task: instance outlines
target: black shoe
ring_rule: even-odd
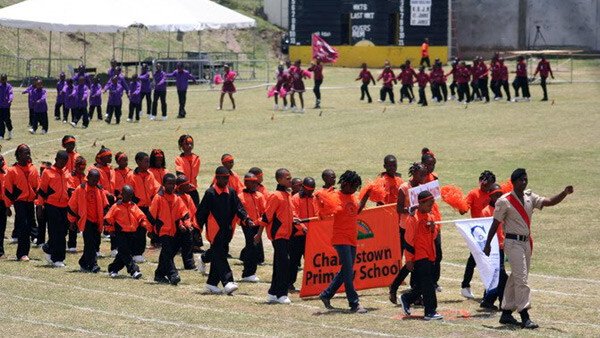
[[[185,115],[177,115],[177,118],[180,119],[185,118]]]
[[[389,299],[391,303],[396,304],[397,304],[397,292],[395,292],[391,290],[390,289],[389,295]]]
[[[170,277],[169,279],[169,283],[172,285],[176,286],[181,280],[179,276],[177,275]]]
[[[548,101],[548,98],[544,98],[542,99],[540,100],[542,101]]]
[[[196,265],[191,265],[187,266],[184,266],[184,270],[194,270],[196,269]]]
[[[513,314],[502,314],[499,321],[500,324],[511,325],[519,325],[519,322],[511,315]]]
[[[402,307],[405,314],[405,315],[409,316],[411,315],[410,304],[406,301],[404,297],[407,294],[402,294],[400,298],[400,303]]]
[[[100,267],[96,265],[97,266],[94,266],[91,270],[92,273],[96,273],[100,272],[101,268]]]
[[[480,308],[486,309],[489,310],[497,311],[498,309],[498,307],[493,304],[488,302],[482,301],[480,304]]]
[[[155,276],[154,279],[155,282],[163,284],[168,284],[170,282],[169,279],[164,276],[160,277],[161,276]]]
[[[323,303],[325,307],[325,308],[330,309],[334,309],[330,302],[330,299],[326,298],[322,295],[319,295],[319,298]]]
[[[539,325],[535,323],[529,319],[526,320],[526,321],[521,324],[521,327],[525,329],[535,329],[539,328]]]

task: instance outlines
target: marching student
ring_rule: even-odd
[[[32,164],[30,147],[25,144],[20,144],[16,149],[15,154],[17,162],[8,169],[4,181],[4,201],[7,209],[14,205],[15,216],[14,227],[18,242],[16,253],[16,257],[18,261],[29,261],[30,240],[32,229],[36,227],[34,209],[34,204],[39,184],[39,174],[37,168]]]
[[[548,100],[546,80],[547,80],[548,74],[550,74],[551,78],[554,79],[554,76],[550,64],[546,59],[544,55],[541,55],[541,59],[538,64],[535,71],[534,76],[533,74],[534,79],[539,72],[541,80],[540,85],[543,91],[543,97],[541,101],[546,101]]]
[[[206,191],[198,208],[197,222],[201,226],[206,225],[206,238],[211,244],[210,249],[201,257],[200,266],[207,262],[211,263],[210,270],[206,284],[206,290],[210,293],[221,293],[221,289],[217,286],[220,282],[223,286],[223,293],[231,294],[238,289],[238,285],[234,282],[233,275],[227,259],[229,244],[232,238],[234,220],[236,215],[245,226],[254,226],[254,222],[249,217],[234,189],[228,185],[230,176],[229,170],[223,166],[216,168],[215,175],[216,183],[211,185]]]
[[[470,78],[471,95],[470,100],[473,101],[481,101],[482,97],[478,85],[479,70],[477,66],[478,64],[478,58],[480,57],[477,57],[473,60],[472,65],[467,65],[467,69],[469,70]]]
[[[129,174],[131,170],[128,166],[128,156],[123,152],[117,152],[115,155],[115,161],[117,164],[117,168],[114,169],[114,180],[113,189],[112,193],[114,194],[115,198],[119,198],[122,190],[123,186],[127,184],[127,179]]]
[[[197,177],[200,170],[201,160],[199,156],[193,153],[194,143],[193,136],[186,134],[179,136],[178,143],[179,150],[182,151],[180,155],[175,158],[175,170],[177,175],[183,174],[189,179],[189,183],[191,184],[193,189],[187,192],[193,200],[195,205],[199,205],[200,201],[198,190],[197,191],[198,186]],[[200,252],[203,245],[201,233],[203,224],[199,222],[200,230],[193,229],[193,244],[195,252]]]
[[[382,86],[380,90],[380,97],[379,102],[385,102],[386,95],[389,95],[390,101],[393,105],[395,103],[394,99],[393,86],[397,81],[394,73],[388,61],[387,61],[381,74],[378,76],[377,81],[382,80]]]
[[[279,64],[275,77],[276,82],[275,86],[274,101],[275,103],[274,107],[274,111],[280,109],[279,103],[278,101],[281,97],[283,106],[282,104],[281,110],[287,110],[288,108],[287,96],[287,92],[291,89],[289,85],[290,81],[290,76],[288,71],[284,69],[283,64]],[[284,89],[286,95],[283,95],[282,88]]]
[[[161,248],[158,265],[155,271],[154,281],[161,283],[169,283],[172,285],[177,285],[181,279],[174,263],[174,257],[177,253],[176,233],[178,228],[184,230],[189,226],[190,215],[184,202],[180,197],[175,194],[176,178],[174,174],[167,174],[163,177],[161,190],[153,197],[150,209],[150,215],[149,219],[153,226],[153,232],[156,233],[161,244]]]
[[[146,108],[145,112],[149,118],[151,115],[151,90],[152,92],[151,85],[150,73],[148,70],[148,66],[146,63],[142,63],[141,72],[138,76],[141,85],[140,96],[140,110],[142,104],[145,98],[146,104]]]
[[[98,76],[93,76],[93,82],[90,87],[89,104],[89,119],[93,121],[94,113],[97,109],[97,120],[103,120],[102,111],[102,95],[103,87],[100,83]]]
[[[466,66],[465,61],[460,61],[455,70],[454,71],[454,76],[457,85],[458,101],[464,104],[471,102],[471,96],[469,88],[470,71]]]
[[[85,172],[87,164],[86,159],[81,156],[77,156],[75,160],[74,170],[70,171],[68,187],[68,194],[70,199],[74,190],[79,186],[87,180]],[[68,253],[77,253],[77,239],[78,229],[74,228],[68,227],[68,231],[67,250]]]
[[[92,169],[97,169],[100,174],[100,178],[99,183],[104,192],[107,194],[107,198],[111,205],[115,202],[114,194],[114,190],[115,174],[113,169],[110,164],[113,158],[112,153],[110,149],[103,146],[96,155],[95,159],[95,163],[89,167],[88,172]]]
[[[261,240],[263,231],[266,226],[267,232],[267,236],[272,243],[274,249],[273,268],[271,283],[268,293],[267,302],[272,303],[287,304],[291,304],[291,300],[288,298],[289,258],[289,240],[292,233],[292,228],[294,220],[293,209],[293,205],[291,199],[291,195],[288,191],[291,186],[291,182],[292,178],[290,173],[287,169],[281,168],[276,171],[275,178],[277,182],[277,187],[275,191],[271,193],[267,201],[266,210],[257,234],[255,237],[256,244]]]
[[[149,154],[142,152],[138,152],[135,156],[135,161],[137,166],[134,170],[130,171],[126,179],[126,184],[132,187],[134,191],[134,195],[133,200],[150,220],[150,209],[153,197],[158,191],[160,187],[160,183],[155,179],[153,174],[148,171],[149,167]],[[146,246],[146,228],[142,227],[138,227],[136,233],[136,238],[135,245],[130,249],[133,256],[133,260],[137,263],[141,263],[146,260],[143,256]]]
[[[477,68],[477,85],[478,89],[481,94],[481,98],[487,100],[484,102],[489,103],[490,99],[489,100],[488,81],[489,70],[484,61],[482,57],[478,57],[476,68]]]
[[[303,81],[307,76],[304,71],[301,67],[301,60],[296,60],[293,66],[289,68],[290,77],[292,82],[291,91],[290,101],[293,108],[293,112],[304,113],[304,103],[303,94],[305,91],[305,86]],[[297,106],[295,100],[295,95],[297,92],[300,100],[300,110]]]
[[[249,169],[249,173],[251,173],[255,175],[257,179],[257,183],[258,185],[256,190],[262,194],[265,199],[265,204],[270,194],[268,190],[263,184],[264,175],[262,169],[257,167],[253,167]],[[256,246],[257,254],[257,263],[260,265],[264,264],[265,259],[263,243],[261,240]],[[239,256],[242,257],[242,255]]]
[[[425,69],[423,65],[419,67],[419,72],[417,75],[417,81],[419,88],[418,92],[419,94],[419,99],[418,104],[423,105],[421,106],[426,106],[428,105],[425,93],[425,89],[430,79],[429,74],[425,73]],[[434,101],[437,101],[437,97],[433,97]],[[434,93],[436,92],[434,89]],[[433,87],[433,82],[432,85]]]
[[[331,169],[326,169],[322,171],[321,177],[324,183],[320,190],[323,191],[334,191],[335,189],[336,176],[335,172]],[[319,191],[315,194],[318,195]]]
[[[502,94],[500,90],[501,85],[500,76],[500,64],[498,60],[500,58],[498,58],[493,57],[490,63],[490,70],[491,76],[490,87],[494,95],[494,100],[497,101],[501,99],[502,98]]]
[[[10,111],[11,107],[14,97],[13,89],[11,84],[7,82],[7,74],[0,74],[0,140],[4,139],[9,140],[12,138],[13,133],[12,131],[13,129]],[[5,130],[8,130],[8,135],[5,134]]]
[[[360,80],[362,81],[361,90],[361,94],[360,101],[364,100],[365,94],[368,100],[368,103],[372,103],[372,99],[370,95],[368,89],[368,85],[372,82],[374,86],[376,84],[373,76],[369,70],[368,70],[366,62],[361,64],[362,69],[355,81],[359,81]]]
[[[121,84],[117,76],[113,76],[110,81],[110,82],[105,85],[104,91],[109,93],[107,104],[107,113],[105,122],[110,125],[114,113],[116,124],[120,124],[120,121],[122,113],[122,99],[123,93],[125,89]]]
[[[46,134],[48,130],[48,116],[47,93],[43,86],[43,82],[39,79],[34,83],[35,88],[31,91],[30,96],[33,106],[33,112],[31,124],[29,131],[31,134],[35,134],[39,125],[42,127],[41,134]]]
[[[22,94],[27,94],[28,96],[28,106],[29,118],[28,127],[31,127],[33,122],[33,101],[32,92],[35,88],[35,84],[36,84],[39,78],[37,76],[33,78],[31,83],[27,88],[22,91]]]
[[[431,67],[430,63],[429,52],[429,39],[424,37],[424,41],[421,46],[421,59],[419,64],[421,67],[425,65],[425,63],[429,69]]]
[[[97,263],[97,254],[99,250],[100,236],[102,232],[105,212],[109,205],[104,189],[98,185],[102,174],[98,169],[92,168],[87,175],[87,181],[78,186],[73,192],[69,200],[68,207],[68,219],[73,230],[76,226],[82,232],[84,243],[83,253],[79,261],[81,271],[95,273],[99,272],[100,268]]]
[[[65,73],[61,72],[59,75],[59,79],[56,84],[56,88],[57,94],[55,106],[54,111],[54,116],[56,121],[62,120],[61,119],[61,107],[63,111],[63,116],[65,112],[65,94],[63,90],[66,85],[65,77]]]
[[[232,169],[234,165],[234,159],[232,155],[228,154],[223,154],[221,158],[221,162],[224,167],[229,171],[230,176],[228,185],[235,190],[237,194],[241,193],[244,189],[244,184],[237,173],[235,173]],[[213,181],[213,185],[216,181],[216,177]]]
[[[299,193],[301,189],[302,185],[302,179],[298,178],[292,178],[291,185],[291,195],[293,196]]]
[[[6,229],[7,217],[12,216],[12,212],[9,206],[8,208],[4,197],[4,185],[5,179],[8,169],[4,157],[0,154],[0,259],[5,255],[4,246],[4,237]]]
[[[77,97],[73,80],[70,78],[66,80],[66,84],[63,89],[64,101],[63,113],[63,117],[62,122],[66,124],[68,121],[69,114],[70,112],[72,119],[75,112],[76,105],[77,101]]]
[[[36,226],[32,228],[31,235],[31,240],[32,244],[36,247],[41,247],[46,241],[46,234],[48,221],[45,210],[43,197],[40,194],[38,189],[38,194],[34,202],[34,206],[36,222]],[[41,178],[45,170],[52,167],[52,163],[46,161],[42,161],[40,167],[39,173],[39,177]]]
[[[427,174],[424,177],[422,183],[428,183],[438,179],[438,175],[434,172],[437,161],[433,152],[426,147],[421,150],[421,163],[425,166]],[[441,239],[441,225],[436,222],[436,234],[435,238],[436,252],[436,258],[434,266],[434,278],[437,293],[442,291],[442,287],[437,284],[440,278],[441,270],[441,262],[443,258]],[[442,217],[438,203],[433,202],[432,212],[435,221],[438,222],[442,220]]]
[[[258,232],[259,227],[257,225],[266,210],[266,198],[261,192],[257,191],[259,179],[254,174],[249,172],[244,177],[245,188],[242,192],[238,194],[239,199],[247,213],[249,218],[253,223],[252,227],[241,223],[245,241],[245,245],[239,259],[243,261],[242,281],[249,282],[258,282],[259,278],[256,275],[257,265],[259,262],[259,249],[263,250],[261,245],[260,247],[255,243],[254,238]]]
[[[192,243],[193,242],[192,233],[193,229],[199,230],[200,229],[198,225],[196,216],[197,212],[197,208],[192,199],[187,193],[192,187],[189,183],[189,179],[184,175],[178,175],[176,179],[176,188],[175,192],[184,202],[188,210],[190,217],[188,227],[179,227],[175,235],[176,244],[181,253],[181,255],[185,270],[192,270],[196,269],[193,252]]]
[[[232,104],[233,109],[234,111],[236,107],[235,102],[233,95],[236,91],[235,87],[234,82],[237,76],[237,73],[229,69],[231,68],[227,64],[223,66],[223,79],[224,81],[222,86],[218,109],[221,110],[223,109],[223,103],[225,94],[228,94]]]
[[[298,271],[301,266],[301,261],[304,255],[306,240],[306,234],[308,230],[307,226],[301,223],[296,223],[293,227],[289,245],[290,267],[290,274],[288,282],[288,289],[291,293],[297,290],[294,284],[296,282]],[[317,205],[315,197],[313,195],[316,185],[315,180],[311,177],[305,177],[302,181],[301,189],[299,193],[292,196],[292,202],[294,209],[294,217],[301,220],[307,220],[317,216]]]
[[[410,60],[406,60],[405,64],[401,65],[401,71],[396,80],[400,80],[402,85],[400,92],[400,103],[402,103],[405,97],[409,99],[409,103],[412,103],[414,99],[414,96],[412,88],[413,87],[414,79],[417,75],[413,68],[412,68],[410,64]]]
[[[527,65],[524,56],[520,55],[517,59],[516,72],[516,76],[512,84],[515,92],[515,98],[511,101],[515,102],[518,101],[519,95],[519,90],[522,89],[522,99],[529,102],[530,98],[529,86],[527,72]]]
[[[428,191],[421,191],[418,196],[418,206],[416,211],[408,217],[407,222],[407,230],[406,239],[407,243],[414,248],[414,254],[406,250],[406,264],[408,269],[413,272],[416,281],[413,288],[407,293],[403,294],[400,299],[403,310],[406,315],[411,315],[411,305],[421,297],[423,298],[424,310],[424,320],[440,320],[444,317],[437,312],[437,303],[434,267],[436,259],[436,246],[434,242],[435,238],[435,216],[431,213],[434,200],[433,195]]]
[[[504,63],[504,59],[502,58],[498,58],[499,70],[498,69],[499,75],[498,93],[501,95],[501,87],[503,88],[507,96],[507,101],[511,102],[510,88],[508,84],[508,69]]]
[[[68,160],[65,166],[65,170],[70,173],[75,169],[75,162],[76,158],[80,156],[78,152],[75,150],[76,146],[76,138],[71,135],[66,135],[62,138],[61,143],[62,147],[64,148],[68,155]]]
[[[450,89],[451,95],[450,99],[455,101],[458,87],[456,79],[457,79],[457,75],[456,71],[459,61],[457,57],[453,57],[451,63],[451,69],[449,73],[445,74],[445,76],[453,75],[452,76],[452,81],[449,87]]]
[[[383,169],[384,167],[385,171],[379,174],[377,180],[381,181],[385,190],[385,195],[384,199],[376,202],[379,204],[389,204],[396,203],[398,199],[399,188],[404,182],[400,175],[397,171],[397,158],[393,155],[388,155],[384,157]]]
[[[76,128],[79,120],[82,120],[82,128],[85,129],[88,127],[89,121],[89,117],[87,109],[89,94],[89,87],[85,83],[85,77],[79,77],[77,86],[74,87],[74,92],[76,99],[71,125]]]
[[[69,172],[64,169],[69,159],[68,152],[61,150],[56,153],[55,163],[50,167],[45,169],[42,174],[38,191],[38,195],[43,199],[44,215],[48,225],[48,241],[41,247],[49,264],[55,267],[64,267],[66,240],[68,228],[67,211],[69,199],[68,189],[69,185]]]
[[[319,297],[327,309],[333,309],[330,302],[333,297],[343,283],[351,312],[363,314],[368,311],[359,302],[359,297],[355,290],[353,281],[354,277],[354,263],[356,256],[356,250],[358,233],[357,222],[357,217],[364,204],[360,205],[354,194],[362,183],[361,177],[356,172],[348,170],[341,175],[339,180],[340,190],[325,194],[336,194],[340,201],[339,210],[333,214],[333,234],[331,239],[331,243],[337,252],[341,267],[339,271],[326,289],[322,291]]]
[[[129,113],[128,117],[127,122],[133,122],[135,112],[135,122],[139,122],[140,118],[141,104],[141,84],[138,78],[138,74],[133,74],[131,81],[128,88],[129,90],[128,96],[129,98]]]
[[[190,72],[183,68],[183,63],[178,62],[176,66],[178,68],[171,73],[166,74],[167,77],[174,77],[176,81],[176,85],[178,96],[179,106],[179,110],[177,118],[185,118],[186,114],[185,106],[186,104],[186,98],[188,86],[188,82],[191,80],[195,85],[197,82],[194,76],[189,73]],[[163,117],[167,115],[163,112]]]
[[[157,116],[158,102],[160,99],[161,105],[162,119],[164,122],[167,118],[167,106],[166,97],[167,83],[166,81],[167,77],[166,73],[162,70],[162,66],[159,62],[156,65],[156,70],[153,75],[154,89],[153,99],[152,104],[152,108],[150,120],[155,120]]]
[[[148,170],[152,173],[157,181],[161,183],[163,176],[169,172],[166,168],[166,162],[164,152],[160,149],[153,149],[150,154],[150,166]]]
[[[120,200],[113,204],[104,217],[104,223],[106,230],[114,236],[118,251],[113,262],[108,265],[108,273],[111,278],[117,277],[120,270],[125,267],[132,278],[139,279],[143,276],[139,268],[132,258],[131,250],[137,243],[136,232],[139,227],[150,228],[150,225],[145,215],[132,200],[134,196],[133,188],[126,184],[122,189]]]
[[[438,102],[447,101],[447,94],[448,94],[446,82],[447,80],[442,67],[441,61],[437,60],[436,61],[430,75],[431,79],[432,87],[434,93],[435,93],[436,98],[434,99]]]
[[[323,65],[321,64],[321,60],[317,58],[313,63],[311,60],[311,66],[307,69],[309,72],[313,72],[314,76],[313,75],[314,82],[313,91],[315,95],[316,101],[314,109],[320,109],[321,96],[320,87],[323,82],[324,77],[323,76]]]

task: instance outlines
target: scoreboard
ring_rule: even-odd
[[[291,45],[304,46],[311,44],[311,35],[316,32],[332,45],[355,45],[360,42],[366,42],[378,46],[416,46],[421,44],[424,38],[428,36],[431,46],[448,46],[449,0],[289,0],[289,33]]]

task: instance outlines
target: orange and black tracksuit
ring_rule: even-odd
[[[249,191],[248,189],[244,189],[238,196],[247,213],[249,218],[255,223],[255,226],[246,226],[242,224],[242,228],[245,239],[245,246],[240,254],[240,260],[242,260],[244,266],[242,274],[242,278],[248,277],[256,274],[257,266],[259,262],[259,246],[254,243],[254,238],[257,233],[259,228],[258,225],[260,220],[266,209],[266,200],[263,194],[257,191]]]
[[[207,189],[198,208],[197,221],[199,225],[206,224],[206,237],[212,245],[202,257],[204,262],[211,262],[207,284],[217,286],[220,281],[224,287],[229,282],[233,282],[233,275],[227,259],[227,255],[229,250],[229,244],[233,235],[233,228],[236,216],[245,224],[248,220],[248,215],[246,211],[234,189],[228,186],[224,188],[220,188],[215,184]]]
[[[190,214],[189,226],[185,228],[178,228],[175,237],[177,246],[181,253],[182,260],[184,265],[184,269],[189,270],[195,269],[196,267],[193,255],[192,244],[192,229],[199,229],[196,218],[197,208],[190,195],[184,193],[178,195],[184,202],[188,210],[189,216]]]
[[[146,217],[139,207],[132,202],[123,202],[119,200],[109,210],[104,218],[105,229],[110,233],[114,233],[116,245],[119,250],[113,262],[108,267],[108,271],[117,273],[125,266],[128,273],[132,276],[135,272],[139,272],[139,268],[133,260],[131,250],[135,244],[136,238],[136,232],[139,227],[149,228],[150,225]]]
[[[294,284],[297,279],[298,270],[301,265],[301,260],[304,255],[305,248],[306,236],[302,225],[293,226],[293,233],[290,239],[289,252],[290,260],[289,289],[291,290],[295,289]],[[294,216],[300,219],[306,219],[318,216],[317,215],[317,205],[316,198],[313,196],[307,197],[302,191],[291,198],[294,209]]]
[[[150,218],[149,208],[153,198],[159,190],[160,185],[155,179],[153,174],[148,171],[142,172],[137,168],[131,171],[130,171],[125,181],[125,184],[130,185],[134,191],[134,196],[133,200],[144,213],[146,217]],[[137,244],[132,249],[132,253],[134,256],[138,256],[144,253],[146,245],[146,236],[147,230],[143,227],[139,227],[137,230]]]
[[[237,194],[238,194],[242,193],[245,188],[245,186],[242,180],[238,174],[231,170],[230,171],[229,179],[228,184],[228,186],[234,189],[236,193]],[[217,177],[213,178],[212,185],[216,185],[216,178]]]
[[[68,193],[70,197],[75,189],[83,183],[86,182],[86,174],[80,174],[75,171],[71,171],[69,177],[69,184]],[[70,227],[68,227],[68,233],[67,248],[75,249],[77,246],[77,239],[78,229],[73,229]]]
[[[4,201],[4,183],[6,174],[8,170],[7,166],[5,164],[0,167],[0,257],[4,256],[5,253],[3,244],[7,221],[7,217],[6,213],[7,209],[6,205]]]
[[[65,164],[64,170],[70,173],[75,169],[75,162],[76,158],[80,156],[76,151],[71,151],[73,152],[67,152],[68,156],[68,160],[66,166]]]
[[[271,286],[268,293],[277,297],[287,296],[288,292],[289,264],[290,266],[289,255],[289,240],[292,235],[293,225],[294,210],[290,194],[284,186],[278,185],[276,191],[271,194],[268,199],[266,211],[264,216],[262,222],[266,227],[268,237],[272,242],[274,249],[273,270]]]
[[[92,165],[88,168],[88,172],[92,169],[97,169],[100,173],[100,177],[99,184],[102,189],[107,196],[110,206],[115,202],[114,193],[115,173],[113,168],[109,165],[102,165],[97,163]]]
[[[187,193],[191,196],[196,206],[198,206],[200,202],[199,194],[197,188],[198,186],[197,177],[199,173],[201,164],[201,160],[199,156],[193,153],[189,155],[182,153],[175,158],[176,174],[183,174],[189,179],[189,183],[193,186],[194,189]],[[194,251],[199,252],[199,248],[203,246],[203,242],[201,234],[203,224],[199,224],[200,229],[192,229],[193,245]],[[162,180],[160,182],[162,185]]]
[[[106,192],[100,186],[91,186],[87,183],[83,183],[75,189],[69,200],[68,207],[68,219],[70,223],[75,223],[83,235],[84,245],[83,254],[79,261],[80,267],[85,271],[90,271],[95,272],[99,271],[96,254],[99,251],[100,235],[102,233],[105,213],[109,206]]]
[[[4,201],[7,208],[14,205],[15,217],[14,224],[18,240],[17,253],[17,259],[29,255],[30,245],[30,239],[32,228],[36,227],[34,207],[34,201],[36,200],[39,183],[39,173],[36,167],[30,163],[24,166],[16,163],[8,169],[4,182]]]
[[[48,223],[48,240],[42,248],[44,252],[51,255],[51,260],[54,262],[64,261],[65,257],[66,238],[68,227],[67,210],[69,199],[68,189],[69,187],[69,178],[70,174],[62,168],[58,168],[53,166],[44,170],[42,174],[38,191],[39,196],[42,198],[44,207],[45,217]]]
[[[132,170],[130,168],[126,167],[122,169],[118,168],[114,169],[114,184],[113,188],[114,188],[113,192],[116,197],[120,196],[124,185],[126,185],[127,178],[129,174]]]
[[[178,196],[174,194],[168,194],[163,191],[159,191],[153,198],[150,207],[150,215],[149,220],[153,226],[153,232],[157,234],[161,245],[161,249],[158,266],[155,272],[155,280],[164,280],[166,277],[169,281],[178,280],[179,276],[173,260],[177,252],[177,245],[175,237],[178,229],[189,228],[190,217],[189,212],[183,200]]]
[[[406,260],[414,262],[414,266],[413,275],[415,279],[415,284],[411,291],[401,297],[411,305],[422,296],[425,309],[425,315],[430,315],[436,313],[437,306],[435,273],[436,251],[436,247],[435,240],[437,231],[429,227],[428,222],[435,221],[435,216],[431,213],[422,213],[417,210],[415,215],[408,217],[406,227],[406,239],[407,245],[405,253],[406,255]]]

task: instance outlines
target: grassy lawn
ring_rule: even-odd
[[[273,111],[264,87],[240,90],[236,95],[238,110],[217,111],[218,93],[205,87],[192,87],[188,96],[188,119],[174,119],[178,101],[174,89],[168,91],[169,121],[110,125],[94,121],[86,131],[51,121],[49,135],[28,135],[26,127],[26,96],[18,94],[12,112],[16,138],[2,142],[2,153],[11,164],[17,144],[24,142],[31,146],[35,164],[53,158],[64,134],[76,134],[79,152],[91,162],[102,144],[116,151],[127,151],[131,160],[136,152],[163,148],[171,171],[180,133],[191,133],[202,161],[199,183],[206,188],[223,152],[234,154],[237,172],[243,174],[249,167],[260,166],[265,172],[266,185],[273,190],[275,169],[286,166],[296,177],[312,176],[320,179],[321,170],[332,167],[339,176],[346,168],[358,171],[365,181],[382,171],[382,158],[389,153],[397,155],[400,170],[406,179],[409,164],[420,159],[420,149],[426,146],[436,153],[441,184],[458,184],[465,192],[476,186],[479,173],[488,168],[503,182],[516,167],[528,168],[531,189],[544,196],[557,193],[571,183],[576,191],[559,206],[535,213],[532,230],[536,239],[530,281],[533,292],[532,318],[542,326],[535,332],[506,328],[498,324],[499,314],[480,312],[477,303],[460,297],[460,284],[468,250],[452,224],[443,228],[444,260],[441,283],[444,290],[438,295],[439,311],[447,317],[443,322],[431,323],[402,319],[401,310],[387,301],[387,288],[361,291],[361,302],[371,311],[362,317],[341,311],[326,312],[319,300],[302,300],[294,293],[291,307],[265,304],[271,273],[272,248],[266,243],[268,263],[257,271],[262,283],[241,285],[234,297],[203,295],[204,277],[197,272],[181,271],[182,283],[175,288],[151,283],[159,252],[147,251],[149,262],[140,265],[145,279],[138,281],[123,277],[113,281],[105,274],[110,258],[98,261],[104,272],[97,275],[77,273],[79,254],[68,254],[65,269],[46,268],[41,250],[32,248],[30,263],[18,263],[10,259],[0,260],[0,321],[5,333],[19,336],[94,335],[182,335],[223,336],[244,335],[279,336],[503,336],[527,335],[546,336],[600,336],[599,310],[600,300],[600,252],[595,238],[600,237],[600,188],[600,83],[549,85],[550,102],[540,102],[541,88],[533,86],[531,103],[496,102],[464,106],[453,102],[423,108],[413,104],[393,105],[358,101],[357,69],[326,69],[322,110],[307,109],[305,114]],[[243,245],[243,233],[236,232],[230,253],[237,258]],[[461,217],[443,203],[442,212],[446,220]],[[237,259],[231,259],[235,277],[240,279],[242,267]],[[476,277],[472,286],[477,297],[482,296],[482,285]],[[343,297],[332,300],[335,307],[344,308],[347,304]],[[8,256],[14,258],[16,247],[4,242]],[[306,107],[314,105],[313,92],[306,92]],[[108,242],[102,243],[102,253],[109,253]],[[371,94],[377,98],[379,87],[371,87]],[[6,236],[13,229],[10,218]],[[249,84],[237,83],[240,89]],[[175,264],[183,266],[179,257]]]

